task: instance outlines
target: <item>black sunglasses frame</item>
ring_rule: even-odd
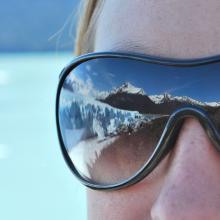
[[[124,58],[151,63],[162,65],[177,66],[185,67],[202,65],[206,65],[211,63],[220,62],[220,55],[205,58],[195,59],[182,60],[178,59],[166,59],[158,57],[142,55],[138,54],[120,53],[108,52],[102,52],[98,53],[92,53],[81,56],[75,59],[68,65],[63,69],[60,75],[60,80],[58,86],[56,98],[56,122],[58,137],[61,148],[62,153],[67,164],[75,176],[79,179],[81,183],[90,188],[98,190],[114,190],[123,188],[134,184],[140,181],[146,177],[160,162],[170,151],[173,147],[177,136],[185,118],[192,117],[198,119],[201,124],[212,142],[217,150],[220,152],[220,135],[217,129],[212,121],[209,116],[206,110],[202,108],[194,106],[185,106],[174,111],[170,116],[166,124],[160,139],[152,155],[142,168],[132,176],[124,181],[116,184],[106,185],[101,185],[95,182],[92,182],[82,177],[73,164],[68,154],[63,141],[62,138],[59,122],[59,103],[60,93],[64,82],[67,76],[76,66],[89,60],[100,58]]]

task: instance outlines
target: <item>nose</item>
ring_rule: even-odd
[[[170,162],[164,182],[163,186],[161,187],[160,192],[153,205],[151,211],[151,218],[154,220],[201,220],[220,220],[220,153],[217,151],[208,137],[200,123],[195,119],[190,118],[185,120],[178,137],[173,151],[170,156]]]

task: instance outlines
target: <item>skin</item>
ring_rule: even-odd
[[[220,155],[216,150],[199,122],[195,118],[186,119],[175,144],[174,149],[149,176],[139,183],[127,188],[115,191],[108,192],[89,190],[87,191],[88,199],[88,218],[91,220],[116,220],[203,220],[215,220],[220,219]],[[187,0],[183,1],[171,0],[137,0],[133,1],[119,0],[109,0],[105,2],[98,19],[95,43],[95,51],[118,51],[135,52],[169,58],[177,58],[181,59],[190,58],[198,58],[220,54],[220,15],[219,11],[220,7],[220,0]]]

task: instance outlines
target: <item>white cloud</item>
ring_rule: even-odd
[[[89,73],[91,69],[91,66],[88,64],[86,65],[86,69]]]
[[[0,70],[0,86],[3,85],[7,85],[9,83],[9,79],[8,74],[5,70]]]
[[[98,73],[96,72],[92,72],[93,77],[94,76],[98,76]]]
[[[5,145],[1,144],[0,145],[0,160],[8,158],[10,153],[9,147]]]
[[[188,88],[193,86],[193,84],[196,84],[200,82],[202,80],[199,79],[197,80],[193,80],[195,81],[188,82],[180,86],[172,88],[166,91],[166,93],[170,93],[178,91],[184,89]]]
[[[107,96],[107,92],[103,91],[99,91],[95,88],[94,87],[93,83],[91,78],[87,75],[87,79],[83,81],[83,80],[77,77],[77,76],[73,74],[69,76],[70,81],[71,79],[72,85],[72,86],[75,92],[77,92],[81,95],[89,97],[94,97],[96,98],[105,97]]]
[[[109,77],[114,78],[116,76],[112,73],[105,74]]]

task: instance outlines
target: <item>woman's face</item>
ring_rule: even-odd
[[[175,144],[174,149],[160,164],[151,174],[142,181],[130,187],[115,191],[106,192],[100,191],[88,190],[88,215],[89,219],[139,220],[176,220],[180,219],[189,220],[215,220],[220,219],[220,155],[215,149],[201,125],[196,119],[186,119]],[[97,26],[95,44],[95,51],[114,51],[135,52],[150,55],[173,58],[194,58],[210,56],[220,53],[220,12],[219,14],[220,4],[219,0],[212,0],[208,1],[194,0],[179,1],[169,0],[137,0],[133,1],[119,0],[109,0],[105,2],[97,22]]]

